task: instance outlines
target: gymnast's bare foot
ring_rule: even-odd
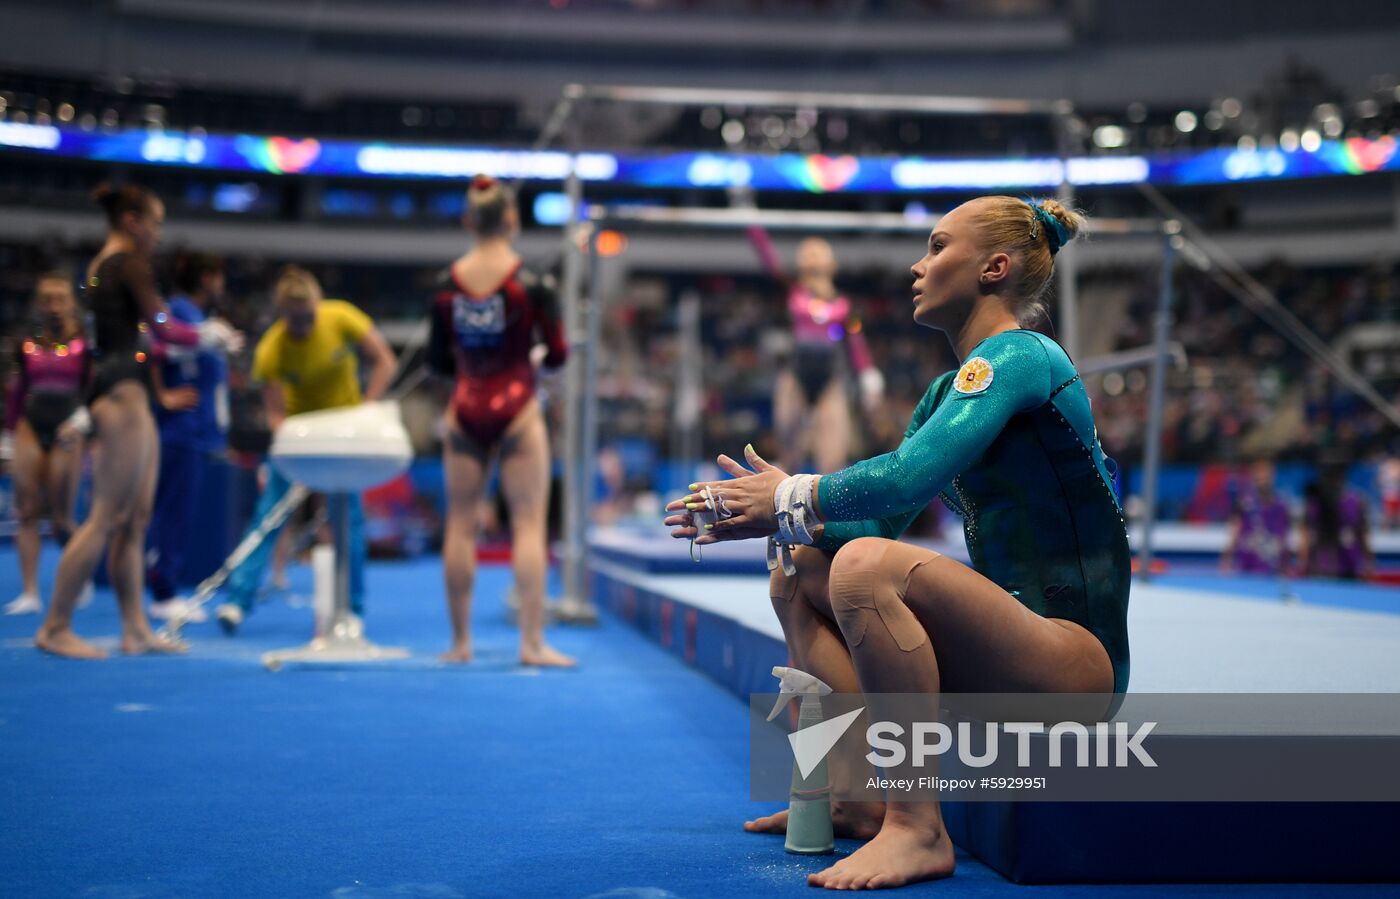
[[[168,639],[147,629],[143,632],[137,632],[123,635],[121,646],[122,652],[127,655],[166,654],[184,654],[188,652],[188,648],[182,643]]]
[[[915,882],[945,877],[953,873],[955,865],[954,850],[951,842],[942,828],[921,823],[906,823],[888,818],[879,832],[872,840],[852,854],[829,868],[808,876],[808,885],[839,890],[892,888]]]
[[[527,666],[550,667],[562,667],[567,668],[576,666],[576,660],[559,652],[546,644],[541,643],[538,647],[530,648],[522,645],[520,653],[520,663]]]
[[[450,664],[463,664],[473,661],[473,648],[471,639],[461,641],[456,641],[450,650],[440,655],[438,660]]]
[[[883,802],[832,802],[832,822],[834,835],[841,838],[867,840],[873,838],[879,831],[884,817],[885,807]],[[744,829],[751,833],[762,833],[785,834],[788,818],[788,810],[782,811],[744,823]]]
[[[81,639],[68,627],[52,631],[42,628],[35,636],[35,646],[45,652],[62,657],[78,659],[106,659],[109,653]]]

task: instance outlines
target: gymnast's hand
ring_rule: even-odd
[[[699,546],[717,542],[767,537],[777,531],[773,497],[777,487],[788,475],[764,460],[749,445],[745,450],[746,459],[752,467],[752,471],[726,455],[720,455],[717,460],[720,467],[733,476],[735,480],[702,482],[693,485],[691,494],[669,503],[665,509],[670,514],[663,523],[674,528],[670,534],[676,538],[694,538]],[[703,490],[708,486],[720,505],[720,514],[729,513],[708,529],[698,529],[694,513],[704,508]]]

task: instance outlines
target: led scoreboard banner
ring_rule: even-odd
[[[1013,188],[1052,188],[1066,181],[1076,186],[1155,185],[1203,185],[1400,171],[1400,142],[1393,136],[1324,141],[1315,149],[1221,149],[1153,155],[1110,155],[1066,158],[942,158],[781,154],[581,152],[577,157],[578,176],[585,182],[661,188],[725,188],[733,186],[818,193],[970,191]],[[559,182],[567,176],[573,157],[564,152],[245,135],[204,134],[134,129],[112,133],[9,121],[0,123],[0,149],[91,161],[291,175],[408,179],[466,179],[481,173],[501,178]]]

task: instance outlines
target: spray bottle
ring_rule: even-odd
[[[785,848],[788,852],[800,854],[825,854],[835,850],[831,812],[831,794],[826,763],[824,759],[804,778],[794,760],[790,791],[789,815],[786,832]],[[801,695],[798,730],[822,723],[823,719],[820,697],[830,694],[832,689],[819,679],[798,669],[778,666],[772,669],[772,674],[780,679],[780,695],[767,720],[772,721],[795,696]]]

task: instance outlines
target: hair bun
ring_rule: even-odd
[[[122,216],[129,212],[144,216],[158,200],[155,194],[145,187],[130,183],[115,185],[109,182],[102,182],[93,189],[91,195],[92,200],[104,210],[110,226],[116,227]]]
[[[1060,227],[1063,238],[1061,245],[1069,243],[1081,234],[1086,223],[1084,215],[1076,210],[1068,209],[1056,199],[1046,198],[1035,204],[1038,208],[1056,221]]]
[[[473,179],[471,183],[471,189],[477,191],[484,191],[489,190],[498,184],[497,180],[491,176],[484,174],[478,174]]]

